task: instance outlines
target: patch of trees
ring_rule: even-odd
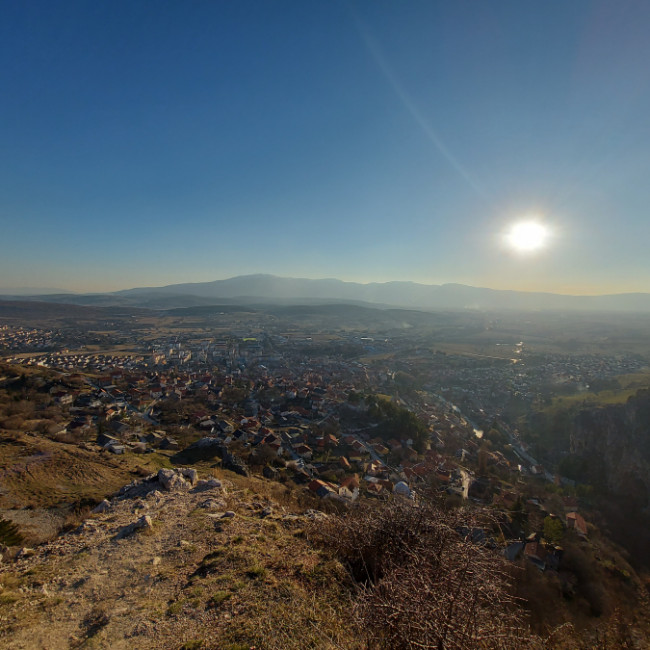
[[[589,483],[595,485],[599,485],[604,488],[604,477],[600,476],[601,472],[597,472],[594,463],[588,461],[585,457],[575,454],[567,454],[560,462],[558,466],[558,471],[561,475],[581,483]]]
[[[544,520],[543,525],[544,535],[544,539],[550,543],[557,544],[561,541],[564,535],[564,528],[561,521],[556,517],[547,516]]]
[[[422,381],[417,378],[413,375],[402,371],[397,371],[394,376],[394,381],[397,388],[407,394],[413,393],[416,389],[421,388]]]
[[[533,446],[533,455],[545,457],[557,454],[568,449],[571,433],[579,406],[573,406],[568,408],[559,408],[551,411],[527,413],[523,427],[525,440]]]
[[[231,408],[241,406],[245,400],[249,397],[250,391],[250,386],[239,385],[227,386],[222,389],[221,401],[223,405]]]
[[[377,431],[377,435],[385,440],[392,438],[399,440],[412,439],[414,448],[420,453],[424,451],[428,435],[428,429],[417,416],[406,408],[398,405],[390,401],[370,396],[365,399],[369,405],[368,414],[371,419],[380,421]]]

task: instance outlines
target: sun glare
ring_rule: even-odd
[[[549,231],[547,227],[536,221],[526,221],[513,224],[508,232],[506,236],[506,240],[510,247],[520,252],[532,252],[544,247],[549,237]]]

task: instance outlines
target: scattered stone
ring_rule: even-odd
[[[161,562],[161,557],[159,556],[155,556],[152,561],[153,566],[158,566]]]
[[[158,476],[157,474],[152,474],[140,481],[135,480],[120,489],[118,495],[121,499],[134,498],[138,497],[143,498],[147,496],[151,491],[159,487]],[[173,472],[173,470],[165,470],[168,471]]]
[[[155,500],[157,503],[162,497],[162,493],[158,490],[153,490],[146,495],[147,500]]]
[[[181,471],[182,476],[193,486],[197,483],[198,477],[198,473],[196,469],[190,468],[182,468]]]
[[[172,479],[176,476],[175,472],[171,469],[160,469],[157,476],[158,480],[162,486],[165,490],[169,490],[171,483]]]
[[[198,506],[205,509],[226,509],[226,504],[224,501],[216,499],[207,499]]]
[[[304,513],[304,517],[313,521],[318,521],[327,519],[328,515],[325,513],[317,510],[309,509]]]
[[[108,500],[104,499],[92,510],[92,513],[102,513],[107,511],[111,508],[111,504]]]
[[[121,496],[126,494],[134,488],[138,486],[140,484],[136,481],[132,481],[132,482],[124,486],[120,489],[118,494]]]
[[[196,484],[196,490],[199,491],[211,489],[221,488],[223,483],[215,478],[212,477],[208,479],[203,479],[199,480]]]
[[[16,555],[16,559],[27,558],[32,556],[35,554],[35,550],[33,548],[23,547],[22,548],[21,547]]]
[[[230,510],[231,511],[227,511],[223,514],[223,518],[231,518],[235,517],[236,513],[235,512]]]
[[[97,524],[91,521],[86,520],[81,523],[75,530],[74,528],[73,534],[79,535],[85,533],[95,533],[98,529]]]
[[[125,527],[116,535],[114,539],[121,539],[130,535],[134,533],[139,530],[146,529],[150,529],[153,524],[151,517],[148,515],[144,515],[135,522]]]
[[[182,490],[189,489],[190,485],[184,478],[173,470],[169,469],[161,469],[158,473],[158,480],[164,489],[168,491]]]
[[[174,476],[168,489],[171,491],[182,490],[189,490],[191,486],[184,478],[176,474]]]
[[[273,513],[273,509],[269,506],[267,506],[261,511],[260,516],[260,517],[264,518],[272,514]]]

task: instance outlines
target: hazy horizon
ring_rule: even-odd
[[[332,277],[328,277],[284,276],[267,273],[247,273],[239,275],[205,280],[182,282],[175,282],[158,285],[136,285],[119,287],[115,289],[82,291],[63,288],[11,287],[0,287],[0,294],[5,295],[25,296],[32,295],[50,295],[60,293],[81,294],[106,293],[113,293],[135,289],[155,289],[184,284],[203,284],[249,277],[262,276],[284,279],[334,281],[352,284],[368,285],[377,284],[381,285],[399,282],[410,283],[418,285],[429,286],[459,285],[479,289],[533,293],[546,293],[554,295],[583,297],[632,294],[639,293],[650,294],[650,291],[622,291],[607,293],[576,293],[551,291],[501,288],[455,282],[431,283],[425,283],[408,280],[369,281],[365,282]]]
[[[63,5],[40,1],[7,4],[0,27],[0,139],[0,222],[2,229],[1,283],[6,287],[60,287],[80,293],[213,280],[254,273],[363,282],[411,281],[427,285],[452,283],[506,290],[592,295],[649,291],[650,130],[649,3],[582,0],[531,3],[503,0],[487,3],[446,3],[415,0],[407,5],[358,1],[331,3],[262,2],[216,3],[89,2],[74,0]],[[513,241],[512,226],[532,221],[543,230],[538,241]]]

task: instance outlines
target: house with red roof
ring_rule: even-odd
[[[576,531],[579,536],[586,538],[588,534],[587,524],[583,517],[579,513],[575,512],[569,512],[566,516],[566,525],[567,529],[572,529]]]

